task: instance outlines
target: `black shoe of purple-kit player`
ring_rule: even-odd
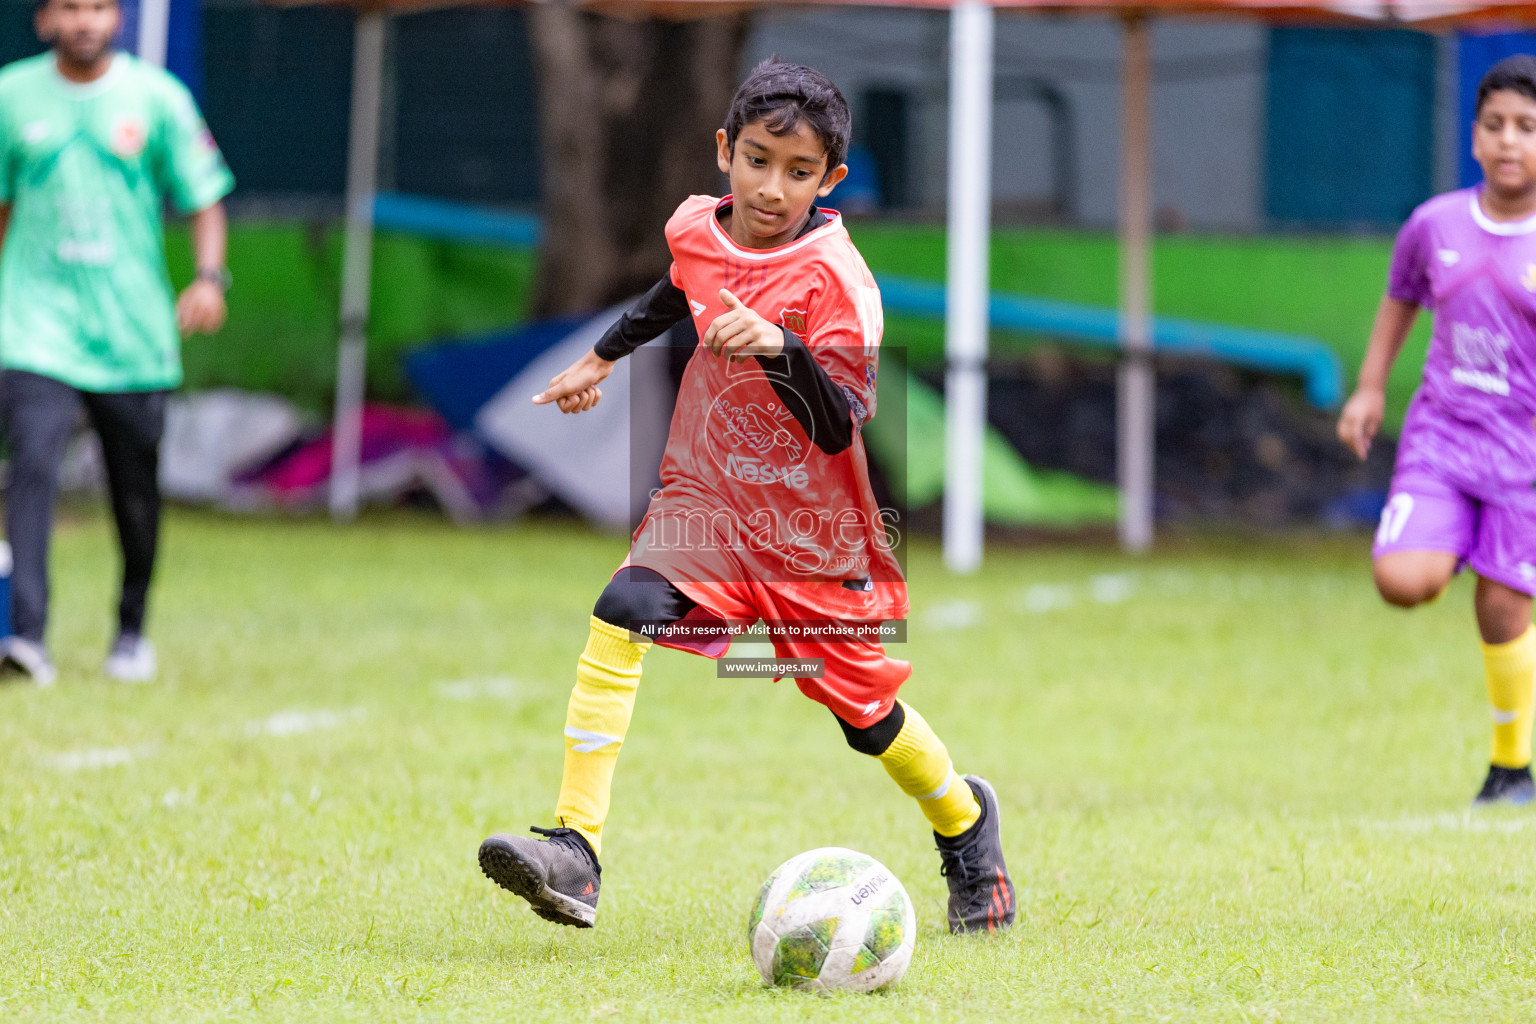
[[[553,829],[532,827],[531,831],[546,837],[538,840],[506,834],[495,834],[483,841],[479,849],[479,863],[485,876],[507,890],[527,900],[536,914],[549,921],[584,928],[593,927],[600,888],[600,865],[585,838],[574,829],[562,827]]]
[[[1536,796],[1536,785],[1533,781],[1529,767],[1513,768],[1491,765],[1482,788],[1474,800],[1474,807],[1483,807],[1495,805],[1522,806],[1531,802]]]
[[[997,795],[989,783],[977,776],[966,776],[965,781],[971,788],[981,808],[981,816],[968,830],[954,837],[935,836],[942,863],[941,869],[949,888],[948,923],[952,934],[974,931],[993,932],[1010,927],[1016,918],[1015,890],[1003,859]]]

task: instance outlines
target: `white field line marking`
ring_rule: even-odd
[[[1074,587],[1069,584],[1034,584],[1025,589],[1022,594],[1022,606],[1025,611],[1036,614],[1044,613],[1070,607],[1078,602]]]
[[[1133,597],[1137,589],[1137,576],[1132,573],[1106,573],[1089,577],[1085,585],[1070,583],[1040,583],[1029,586],[1016,594],[1015,606],[1028,613],[1041,614],[1073,607],[1086,598],[1098,604],[1110,605],[1122,603]]]
[[[1161,570],[1148,575],[1148,585],[1162,596],[1203,596],[1226,600],[1234,598],[1289,597],[1326,598],[1359,593],[1359,576],[1351,577],[1328,576],[1322,579],[1278,574],[1263,575],[1251,573],[1233,575],[1216,572],[1199,574],[1184,570]],[[1367,575],[1362,585],[1369,589],[1370,583]]]
[[[1469,812],[1454,813],[1448,812],[1438,815],[1375,820],[1367,819],[1361,823],[1367,827],[1383,831],[1417,834],[1437,831],[1500,834],[1514,834],[1536,829],[1536,817],[1488,819]]]
[[[161,799],[161,805],[168,810],[176,807],[193,803],[197,795],[196,786],[181,790],[173,788],[167,791]]]
[[[962,599],[956,599],[937,603],[929,607],[923,615],[923,622],[930,629],[937,631],[963,630],[979,625],[983,619],[983,607],[979,602]]]
[[[517,685],[514,679],[503,677],[492,677],[458,680],[439,684],[436,688],[437,694],[444,699],[467,702],[479,699],[489,699],[506,700],[511,699],[517,695]]]
[[[291,710],[279,712],[266,718],[247,722],[245,726],[246,736],[290,736],[308,732],[335,728],[360,721],[366,716],[365,708],[356,707],[338,711],[324,709],[311,711]]]
[[[75,771],[96,769],[121,765],[151,755],[156,749],[156,744],[145,744],[136,747],[88,748],[63,752],[47,756],[44,761],[59,771]]]
[[[1116,604],[1126,601],[1134,594],[1136,587],[1135,577],[1127,572],[1118,574],[1103,574],[1092,577],[1088,583],[1092,599],[1101,604]]]

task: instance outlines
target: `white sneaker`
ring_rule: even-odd
[[[56,681],[57,673],[45,647],[40,643],[12,635],[0,641],[0,670],[17,673],[27,676],[39,687],[49,687]]]
[[[153,645],[148,639],[140,635],[124,633],[118,636],[103,666],[104,673],[114,679],[124,682],[138,683],[153,681],[157,672],[157,659]]]

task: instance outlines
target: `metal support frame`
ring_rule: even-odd
[[[137,24],[136,55],[143,62],[164,68],[167,60],[170,7],[170,0],[140,0],[137,12]]]
[[[1118,429],[1117,466],[1120,495],[1119,540],[1128,552],[1144,552],[1153,545],[1153,514],[1155,430],[1155,378],[1152,357],[1151,271],[1152,201],[1150,126],[1150,24],[1144,14],[1133,14],[1125,17],[1122,74],[1122,118],[1119,250],[1119,329],[1123,358],[1118,374],[1117,405]]]
[[[358,511],[363,401],[365,393],[367,332],[370,301],[373,236],[373,209],[376,196],[381,105],[387,20],[384,14],[375,10],[356,15],[352,98],[350,116],[346,194],[346,226],[332,451],[332,468],[329,504],[332,518],[342,523],[354,519]]]
[[[989,250],[991,191],[991,148],[994,45],[994,12],[983,0],[960,0],[951,13],[946,325],[946,459],[943,504],[943,549],[945,564],[953,572],[968,573],[980,568],[983,546],[983,445],[986,423],[986,362],[988,345]]]

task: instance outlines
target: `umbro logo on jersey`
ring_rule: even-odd
[[[1442,264],[1448,267],[1453,266],[1460,261],[1460,253],[1451,249],[1441,249],[1436,253]]]
[[[695,316],[702,315],[705,310],[705,305],[695,300],[690,300],[689,304]]]

